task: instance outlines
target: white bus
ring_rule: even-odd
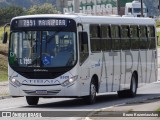
[[[137,88],[147,83],[157,81],[157,55],[156,42],[155,21],[149,18],[135,18],[103,16],[89,16],[74,14],[76,15],[35,15],[15,17],[11,21],[10,26],[9,51],[8,55],[9,64],[8,68],[9,80],[9,87],[11,96],[26,96],[26,99],[29,105],[37,105],[40,97],[80,97],[84,98],[85,102],[91,104],[96,101],[96,95],[100,93],[112,92],[117,91],[119,97],[135,97],[137,90]],[[4,36],[3,43],[7,43],[7,34],[5,31]]]

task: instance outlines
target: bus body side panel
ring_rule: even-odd
[[[90,68],[91,80],[94,75],[98,77],[99,88],[99,92],[101,92],[105,89],[105,85],[106,85],[104,81],[102,81],[102,53],[100,52],[98,53],[94,52],[90,54],[90,66],[91,70]]]
[[[148,50],[147,53],[147,76],[146,74],[147,80],[146,78],[146,83],[149,83],[157,81],[157,57],[155,52],[157,51],[155,50]]]
[[[104,92],[108,92],[112,91],[112,74],[113,70],[112,69],[113,67],[112,62],[112,58],[109,54],[109,52],[103,52],[102,55],[102,63],[101,61],[102,65],[102,73],[101,82],[99,90],[99,92],[103,93]]]
[[[79,71],[78,73],[80,77],[81,87],[81,96],[84,96],[89,95],[90,85],[92,75],[91,72],[91,66],[90,68],[91,64],[90,59],[90,55],[87,57],[85,61],[82,62],[84,63],[80,63],[80,59],[81,55],[80,57],[80,52],[78,52],[79,59],[77,60],[79,60],[78,65],[79,63],[79,67],[78,71]],[[87,32],[88,33],[89,31],[88,24],[83,24],[82,22],[83,26],[83,32]],[[80,26],[81,27],[77,27],[77,31],[78,29],[77,33],[78,35],[78,32],[82,32],[82,27]],[[80,47],[79,43],[81,42],[78,41],[78,50],[80,50],[80,49],[79,46]],[[89,33],[88,36],[88,44],[90,44],[89,39]],[[79,38],[76,39],[79,40]],[[88,46],[89,48],[89,45]]]
[[[125,89],[129,89],[130,87],[130,83],[132,72],[132,61],[133,57],[132,59],[132,53],[131,52],[127,50],[128,51],[122,51],[121,53],[122,57],[121,55],[122,61],[122,65],[121,63],[122,67],[122,74],[121,78],[122,82],[121,83],[121,87],[122,89],[121,90]]]
[[[145,84],[145,80],[146,68],[146,62],[147,64],[146,59],[147,61],[146,56],[146,50],[140,50],[138,54],[138,60],[137,58],[138,64],[137,68],[138,70],[138,78],[139,76],[138,81],[138,85],[141,86]]]
[[[113,52],[109,52],[109,55],[107,59],[106,58],[106,63],[108,75],[107,79],[108,78],[107,84],[108,90],[110,92],[111,92],[119,90],[120,78],[120,52],[118,51],[111,51]]]

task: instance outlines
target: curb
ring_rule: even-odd
[[[156,97],[148,98],[141,100],[130,102],[128,102],[121,104],[116,105],[109,107],[98,109],[92,112],[86,116],[83,120],[93,120],[89,117],[91,117],[96,113],[98,112],[106,109],[115,107],[127,104],[131,104],[135,103],[133,104],[138,103],[145,103],[145,101],[152,100],[160,99],[160,96],[158,96]]]
[[[7,95],[9,96],[0,96],[0,100],[11,98],[13,97],[11,96]]]

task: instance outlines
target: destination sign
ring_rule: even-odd
[[[67,26],[67,20],[65,19],[21,19],[23,20],[19,19],[21,20],[16,20],[14,24],[18,27],[63,27]]]

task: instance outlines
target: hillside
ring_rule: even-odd
[[[34,5],[40,5],[46,3],[50,3],[55,5],[56,4],[56,0],[0,0],[0,7],[4,7],[9,5],[13,5],[20,6],[24,8],[29,8]]]

